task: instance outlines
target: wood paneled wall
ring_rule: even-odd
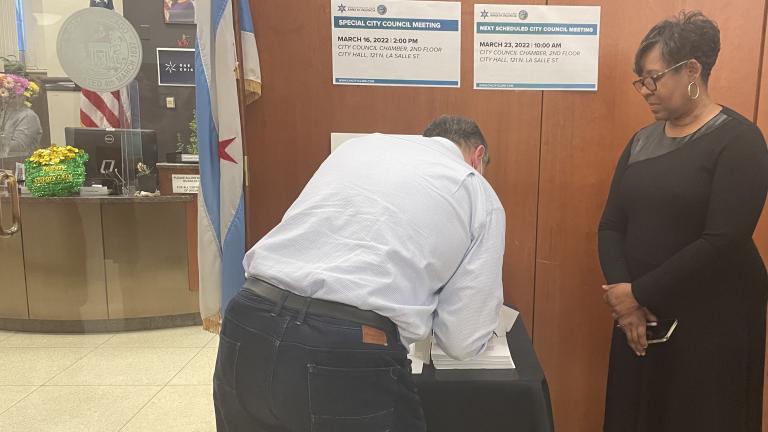
[[[420,133],[430,119],[445,112],[476,118],[488,139],[493,160],[487,175],[508,212],[504,278],[506,300],[520,309],[549,380],[557,429],[561,432],[593,432],[601,430],[611,319],[601,300],[600,286],[603,282],[596,254],[596,228],[617,157],[635,131],[653,120],[641,98],[632,90],[632,59],[639,42],[654,23],[683,9],[700,9],[720,24],[723,48],[710,85],[715,99],[751,118],[759,118],[763,129],[768,129],[768,50],[763,54],[767,0],[645,0],[563,0],[507,2],[513,3],[602,6],[599,91],[595,93],[472,91],[472,45],[473,1],[462,1],[462,85],[461,89],[337,86],[331,84],[330,2],[326,0],[291,2],[276,0],[250,0],[262,65],[263,97],[247,109],[246,133],[250,176],[248,221],[249,245],[254,243],[277,223],[330,150],[330,132]],[[755,239],[768,254],[768,225],[762,224]],[[476,3],[503,3],[489,0]]]
[[[251,207],[248,213],[249,242],[254,243],[276,224],[316,169],[330,152],[330,132],[421,133],[433,117],[448,113],[462,115],[477,119],[488,141],[493,162],[489,167],[488,176],[505,206],[508,217],[504,277],[506,299],[521,309],[527,325],[533,325],[533,290],[541,110],[541,92],[472,91],[472,38],[473,5],[466,1],[462,8],[462,87],[457,89],[339,86],[332,85],[331,55],[330,0],[291,2],[273,0],[251,1],[260,53],[264,89],[262,97],[247,113],[246,137],[248,141],[251,183],[249,192]]]
[[[602,277],[597,259],[596,228],[607,194],[609,182],[619,155],[636,130],[653,120],[644,102],[631,86],[634,53],[645,33],[658,21],[683,9],[700,9],[720,24],[722,35],[722,53],[712,77],[711,89],[716,100],[752,118],[755,105],[763,22],[761,13],[734,13],[732,7],[718,0],[686,1],[655,0],[639,2],[635,0],[602,1],[599,92],[591,94],[544,93],[536,270],[534,344],[550,383],[558,431],[588,432],[601,430],[611,322],[609,313],[601,299]],[[742,11],[762,11],[764,0],[740,0],[737,7]],[[586,5],[595,3],[588,0],[550,0],[549,4]],[[643,13],[629,15],[626,11],[642,9]]]

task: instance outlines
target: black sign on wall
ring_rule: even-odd
[[[158,83],[162,86],[195,86],[195,49],[169,48],[157,48]]]

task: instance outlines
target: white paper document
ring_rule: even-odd
[[[432,363],[436,369],[514,369],[515,367],[507,342],[505,335],[492,337],[483,353],[471,360],[461,361],[455,360],[449,357],[436,343],[432,345],[431,355]]]
[[[332,132],[330,137],[331,147],[331,153],[338,149],[341,145],[350,140],[368,135],[371,135],[368,133],[340,133]],[[397,137],[409,138],[420,137],[422,135],[396,134],[385,134]]]
[[[418,359],[413,357],[409,354],[408,358],[411,359],[411,364],[412,374],[421,374],[423,370],[423,368],[424,362]]]
[[[506,333],[510,331],[520,312],[503,305],[499,314],[499,320],[496,330],[496,335],[492,337],[483,353],[474,359],[463,361],[458,361],[450,358],[439,346],[432,337],[409,345],[409,358],[412,362],[412,370],[414,374],[421,374],[424,363],[432,363],[435,369],[514,369],[515,367],[506,339]]]
[[[412,362],[412,373],[417,374],[422,373],[424,363],[430,364],[431,338],[411,344],[409,347],[409,352],[408,357]]]
[[[474,47],[474,89],[598,91],[598,78],[600,18],[601,8],[596,6],[512,5],[506,4],[475,4]]]
[[[353,1],[331,0],[331,33],[333,76],[333,83],[339,85],[417,86],[428,87],[459,87],[461,71],[461,3],[453,1],[421,1],[359,0]]]
[[[502,305],[499,316],[499,322],[496,331],[497,335],[504,335],[509,332],[512,328],[516,320],[519,315],[518,311],[509,307]]]

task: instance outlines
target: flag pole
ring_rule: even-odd
[[[246,143],[247,142],[245,124],[246,97],[244,68],[241,29],[240,2],[250,0],[231,0],[233,12],[233,26],[235,34],[236,56],[237,65],[235,70],[237,86],[239,112],[240,118],[240,126],[242,139],[243,165],[243,174],[245,230],[245,249],[248,250],[248,233],[249,229],[248,225],[249,193],[249,161]]]

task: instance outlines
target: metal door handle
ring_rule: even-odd
[[[20,214],[19,191],[15,177],[7,172],[0,171],[0,185],[5,181],[11,202],[11,224],[9,228],[5,227],[2,209],[0,205],[0,238],[7,238],[12,236],[19,230],[21,217]]]

